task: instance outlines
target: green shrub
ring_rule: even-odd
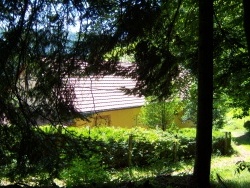
[[[167,161],[172,162],[178,159],[189,159],[194,157],[195,153],[195,142],[196,130],[192,128],[181,129],[177,132],[166,132],[159,130],[149,129],[145,129],[139,128],[130,130],[106,127],[100,128],[92,128],[90,136],[87,128],[77,129],[78,134],[84,136],[90,137],[92,151],[95,151],[96,155],[100,155],[103,162],[110,169],[114,168],[116,169],[128,167],[129,164],[128,159],[128,139],[130,134],[134,135],[133,136],[132,147],[131,154],[132,152],[132,165],[140,167],[148,166],[153,164],[161,160],[166,162]],[[224,154],[224,134],[214,130],[213,137],[213,152],[216,153]]]
[[[105,172],[105,166],[102,165],[101,159],[97,156],[93,156],[89,159],[85,159],[77,158],[72,161],[69,165],[67,169],[66,167],[61,173],[61,179],[62,179],[66,182],[66,186],[68,187],[79,186],[84,186],[89,187],[90,185],[94,186],[94,185],[106,182],[110,181],[109,180],[108,175],[106,170]]]
[[[244,128],[248,131],[250,131],[250,121],[246,121],[244,124]]]
[[[239,174],[243,171],[246,170],[249,172],[250,172],[250,162],[244,161],[238,161],[236,164],[236,171],[235,172]]]
[[[196,130],[192,128],[188,128],[170,132],[161,130],[137,128],[131,129],[114,128],[110,127],[100,127],[98,128],[68,128],[59,133],[51,129],[42,129],[44,132],[43,137],[35,137],[36,139],[31,141],[38,146],[26,155],[29,159],[29,170],[25,175],[23,172],[21,178],[36,177],[37,181],[37,185],[50,185],[56,177],[64,180],[68,187],[77,185],[86,187],[109,181],[109,174],[106,172],[112,172],[113,169],[120,169],[125,168],[131,165],[129,161],[129,153],[131,153],[131,158],[132,166],[140,167],[154,166],[163,160],[165,166],[178,160],[183,160],[193,158],[195,154],[195,142]],[[213,135],[213,152],[223,154],[224,145],[224,134],[214,130]],[[4,169],[6,166],[17,165],[9,161],[3,161],[0,164],[0,169]],[[19,177],[20,172],[13,167],[11,171],[15,172],[13,178]],[[128,142],[130,134],[132,137],[132,146],[129,151]],[[0,156],[6,157],[3,154],[5,148],[0,148]],[[9,171],[2,171],[1,177],[4,178]],[[48,153],[45,149],[49,149]]]

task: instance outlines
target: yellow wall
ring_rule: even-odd
[[[196,125],[190,120],[183,121],[182,118],[182,117],[184,113],[182,110],[181,112],[180,112],[175,115],[174,122],[179,128],[185,128],[196,127]]]
[[[138,108],[134,108],[115,110],[102,112],[92,115],[89,119],[89,121],[79,119],[75,119],[73,126],[81,127],[84,126],[91,126],[89,127],[98,126],[110,126],[127,128],[131,128],[136,126],[140,126],[138,120],[138,115],[140,111],[140,107],[136,107]]]
[[[76,118],[72,126],[82,127],[85,126],[93,127],[96,126],[109,126],[114,127],[131,128],[137,126],[145,127],[138,121],[138,116],[140,112],[140,107],[136,107],[138,108],[132,108],[116,110],[101,112],[93,115],[89,117],[89,121],[85,120],[77,119]],[[180,128],[193,127],[195,127],[195,124],[190,120],[184,121],[183,122],[181,118],[184,112],[180,112],[175,115],[174,119],[174,123]]]

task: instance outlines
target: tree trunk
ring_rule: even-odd
[[[243,0],[244,16],[244,26],[247,43],[248,49],[249,58],[250,56],[250,0]]]
[[[196,145],[196,156],[194,168],[194,176],[196,187],[202,188],[206,188],[210,187],[210,170],[211,164],[212,142],[212,125],[213,93],[213,0],[199,0],[199,52],[198,75],[198,105],[197,122]]]

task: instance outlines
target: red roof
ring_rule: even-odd
[[[135,86],[135,81],[130,78],[126,78],[110,75],[101,77],[91,76],[87,78],[69,78],[69,83],[74,85],[75,95],[75,99],[74,104],[77,110],[84,113],[93,113],[102,111],[106,111],[119,109],[139,107],[144,105],[144,97],[140,97],[132,95],[125,95],[124,91],[120,89],[124,87],[130,89]]]

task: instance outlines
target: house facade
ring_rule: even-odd
[[[143,106],[145,101],[144,97],[140,97],[132,95],[126,95],[122,89],[123,88],[132,89],[135,85],[135,81],[130,78],[125,78],[117,76],[111,75],[107,75],[100,77],[94,76],[84,77],[86,78],[72,79],[71,77],[70,82],[74,85],[75,95],[75,99],[74,104],[76,109],[84,115],[88,117],[88,120],[75,119],[72,125],[78,127],[87,126],[91,127],[96,126],[109,126],[116,127],[131,128],[137,126],[141,126],[138,120],[138,115],[139,115],[141,106]]]
[[[101,126],[108,126],[115,127],[132,128],[138,126],[144,127],[140,122],[138,117],[139,117],[141,107],[145,104],[145,99],[142,95],[141,97],[133,95],[126,95],[123,89],[132,89],[135,87],[136,81],[131,78],[127,78],[119,76],[112,75],[98,76],[90,75],[90,76],[78,78],[69,78],[70,85],[73,85],[75,93],[74,101],[74,105],[77,110],[88,119],[74,119],[72,126],[81,127],[86,126],[90,127]],[[184,122],[182,119],[183,112],[180,112],[175,115],[174,119],[174,123],[180,128],[191,127],[196,127],[192,121],[188,120]]]

